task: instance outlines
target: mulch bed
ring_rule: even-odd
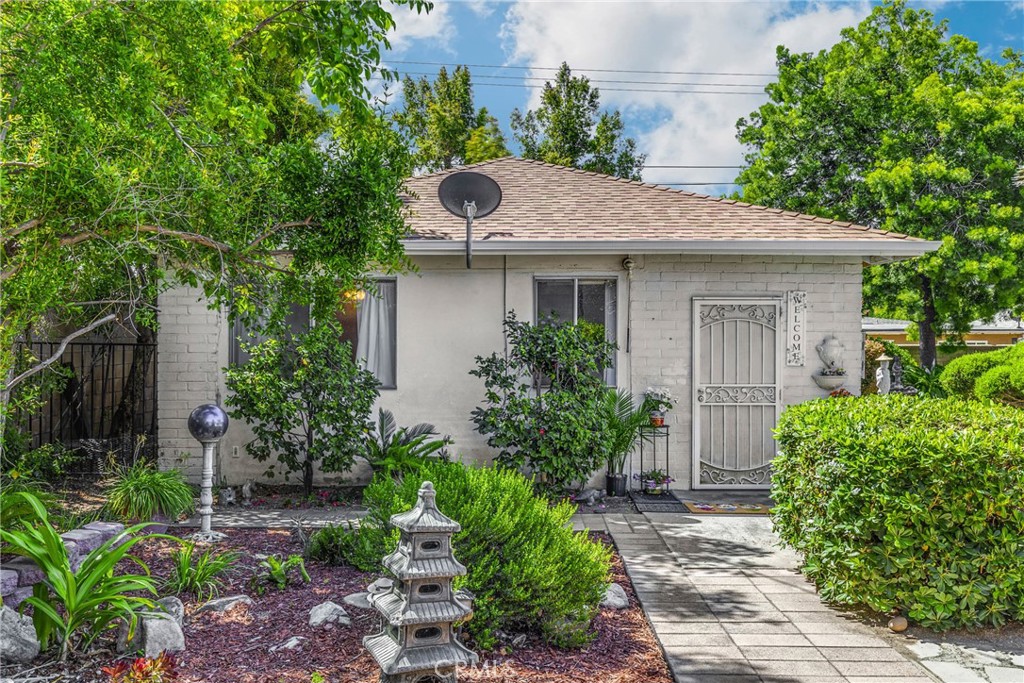
[[[228,540],[221,547],[240,551],[244,554],[222,595],[249,594],[256,603],[251,607],[240,605],[225,614],[195,614],[198,603],[186,599],[186,650],[179,658],[182,683],[309,683],[315,671],[332,683],[377,683],[380,670],[362,647],[362,637],[378,630],[377,613],[344,605],[342,597],[362,590],[377,577],[349,567],[333,567],[314,562],[306,564],[312,582],[255,595],[248,582],[258,567],[258,554],[290,555],[301,551],[301,543],[287,530],[228,529]],[[589,680],[611,683],[670,683],[672,679],[660,649],[638,603],[618,555],[613,556],[613,579],[624,587],[632,605],[626,610],[602,610],[593,623],[597,638],[583,650],[557,650],[533,638],[517,649],[507,646],[495,652],[484,653],[477,668],[460,671],[460,681],[567,683]],[[89,683],[106,680],[98,669],[114,660],[115,654],[102,652],[71,664],[58,679],[59,667],[46,666],[31,673],[44,679]],[[309,609],[329,599],[343,605],[353,619],[352,626],[313,629],[308,626]],[[158,577],[168,575],[172,542],[156,541],[139,548],[138,554]],[[294,635],[310,639],[297,649],[269,652],[270,647],[283,643]],[[608,536],[594,533],[595,538],[611,545]]]

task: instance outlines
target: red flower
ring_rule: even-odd
[[[546,432],[546,430],[542,428],[538,430],[540,435],[544,435]]]

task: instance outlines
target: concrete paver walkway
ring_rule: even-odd
[[[617,545],[640,600],[663,647],[676,680],[685,683],[928,683],[934,679],[871,629],[821,603],[812,586],[796,570],[798,559],[794,553],[777,548],[768,518],[761,517],[713,516],[650,513],[645,515],[608,515],[604,521]]]

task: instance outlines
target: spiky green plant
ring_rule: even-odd
[[[95,638],[125,619],[129,625],[129,634],[135,631],[138,610],[155,608],[154,602],[138,593],[157,594],[154,580],[145,564],[129,552],[136,544],[152,538],[173,538],[168,536],[141,534],[145,524],[132,526],[89,553],[76,571],[72,570],[66,548],[59,534],[50,523],[44,505],[32,494],[20,491],[19,495],[33,510],[32,522],[14,530],[0,529],[0,537],[15,553],[30,558],[44,573],[43,581],[35,585],[33,595],[24,602],[33,607],[33,622],[41,648],[46,649],[54,639],[59,643],[62,662],[79,644],[86,648]],[[144,573],[115,575],[114,567],[123,560],[135,564]]]
[[[178,595],[187,594],[194,596],[197,600],[204,601],[218,595],[223,585],[222,576],[233,569],[239,558],[239,553],[233,551],[215,552],[211,549],[196,553],[195,543],[188,543],[173,552],[171,573],[163,583],[164,588]]]
[[[119,470],[115,475],[107,493],[108,497],[107,508],[112,514],[123,520],[140,521],[152,520],[158,512],[172,520],[185,513],[191,513],[194,508],[193,492],[178,470],[161,471],[144,461],[139,461],[129,467]]]

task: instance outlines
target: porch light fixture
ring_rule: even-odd
[[[466,219],[466,268],[472,268],[472,225],[474,218],[483,218],[498,208],[502,199],[502,193],[499,184],[488,176],[474,172],[465,171],[452,174],[443,179],[438,188],[439,201],[446,210],[455,215]]]

